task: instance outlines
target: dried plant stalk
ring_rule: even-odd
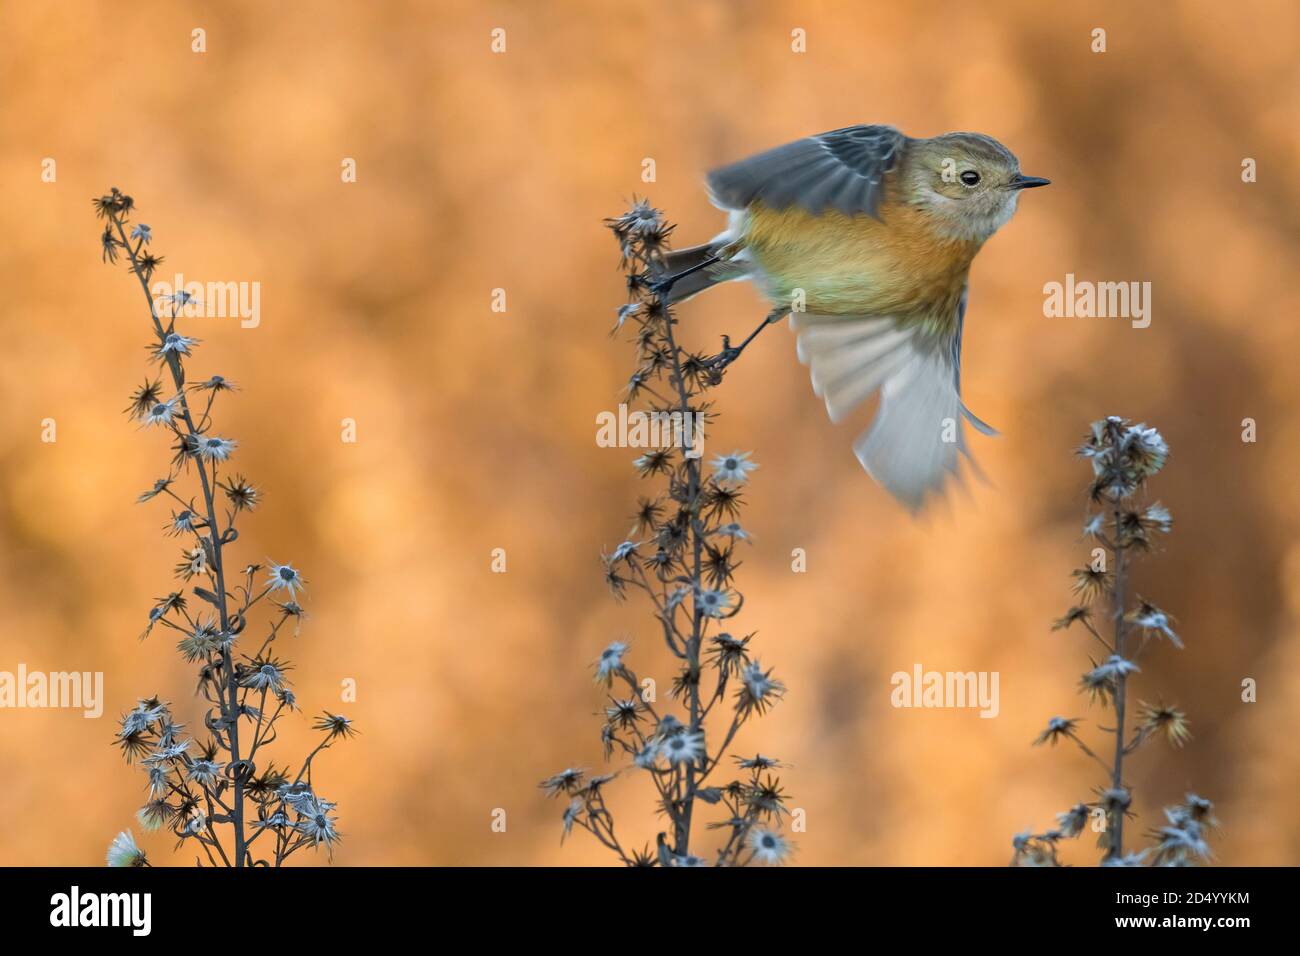
[[[166,532],[186,542],[175,572],[181,583],[152,607],[142,640],[156,629],[175,632],[180,656],[198,668],[196,695],[204,699],[206,741],[199,745],[174,718],[170,704],[155,696],[143,699],[122,718],[116,741],[128,763],[138,761],[147,772],[149,797],[137,817],[147,832],[167,828],[177,839],[177,849],[191,843],[212,866],[279,866],[304,846],[331,850],[340,839],[333,804],[317,795],[312,779],[313,759],[334,742],[357,733],[349,718],[325,711],[313,724],[324,735],[293,775],[269,762],[259,771],[257,760],[276,737],[281,716],[298,708],[286,674],[293,666],[276,655],[275,644],[289,620],[296,636],[306,613],[297,601],[306,581],[292,564],[251,564],[235,573],[229,565],[229,546],[237,539],[236,520],[261,504],[261,490],[227,468],[239,443],[214,433],[212,414],[216,399],[235,390],[234,384],[219,374],[190,383],[186,366],[200,340],[177,331],[177,318],[191,317],[199,303],[184,289],[155,299],[149,282],[163,259],[153,250],[150,226],[130,223],[136,207],[131,197],[115,189],[93,201],[105,228],[101,238],[104,261],[114,263],[123,256],[147,299],[154,338],[148,350],[168,377],[146,378],[125,411],[144,428],[168,434],[175,441],[168,473],[138,498],[140,502],[169,498],[173,506]],[[149,866],[147,856],[128,829],[113,840],[107,862],[115,866]],[[250,615],[265,600],[274,606],[266,635],[252,654],[238,650],[249,643]],[[185,480],[197,487],[197,497],[186,497]],[[198,605],[183,592],[188,585]]]
[[[722,381],[725,362],[686,350],[677,339],[677,322],[667,303],[668,282],[661,270],[672,226],[645,201],[609,223],[620,246],[631,301],[619,309],[616,331],[633,328],[638,358],[627,388],[628,401],[645,399],[653,415],[676,423],[672,446],[648,451],[633,462],[642,478],[662,483],[662,490],[640,499],[630,537],[604,558],[605,580],[618,599],[639,591],[651,605],[657,631],[679,667],[671,687],[672,708],[656,701],[625,659],[629,646],[620,640],[606,648],[595,667],[597,681],[610,690],[601,733],[606,759],[618,755],[628,762],[613,773],[591,776],[579,769],[567,769],[540,784],[549,795],[570,798],[562,817],[565,836],[576,826],[588,831],[627,865],[707,866],[694,830],[701,804],[720,808],[720,818],[707,827],[722,832],[712,853],[714,864],[782,863],[793,849],[783,827],[791,812],[777,772],[784,764],[763,755],[729,758],[738,772],[730,781],[719,780],[734,736],[747,721],[764,713],[786,693],[785,685],[751,655],[752,634],[737,637],[726,629],[745,603],[734,582],[739,547],[750,538],[739,522],[743,488],[756,465],[746,452],[717,456],[706,475],[694,425],[716,420],[706,395]],[[657,834],[654,848],[630,849],[621,841],[604,798],[605,787],[625,772],[648,779],[667,826]],[[628,695],[614,694],[616,684]]]
[[[1215,825],[1210,801],[1189,793],[1182,803],[1165,809],[1166,824],[1152,832],[1153,846],[1136,852],[1124,852],[1124,831],[1133,797],[1124,779],[1125,760],[1149,740],[1158,736],[1180,749],[1190,736],[1186,715],[1174,706],[1142,704],[1129,737],[1129,678],[1139,671],[1138,661],[1152,640],[1163,640],[1180,649],[1184,646],[1164,611],[1140,597],[1128,598],[1133,562],[1152,548],[1158,536],[1171,532],[1172,515],[1161,503],[1141,504],[1148,480],[1162,469],[1170,452],[1158,430],[1111,416],[1093,423],[1079,454],[1091,463],[1090,507],[1082,533],[1096,542],[1091,562],[1074,572],[1076,603],[1053,625],[1053,631],[1079,626],[1102,646],[1105,658],[1081,676],[1080,690],[1113,715],[1113,726],[1102,731],[1111,734],[1111,758],[1105,759],[1080,736],[1080,718],[1053,717],[1034,744],[1070,742],[1104,769],[1106,782],[1094,800],[1080,802],[1057,816],[1058,826],[1043,833],[1024,832],[1013,838],[1013,865],[1058,866],[1058,843],[1079,836],[1089,824],[1098,832],[1103,866],[1190,865],[1211,858],[1205,832]]]

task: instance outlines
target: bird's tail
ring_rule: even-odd
[[[742,278],[749,273],[744,264],[731,260],[722,260],[706,266],[676,281],[667,294],[666,299],[671,304],[681,302],[719,283]],[[728,244],[723,241],[714,241],[693,247],[669,252],[664,258],[655,278],[660,279],[679,274],[701,265],[719,253]]]

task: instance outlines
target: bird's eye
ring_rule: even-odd
[[[969,187],[973,187],[980,181],[980,177],[979,173],[973,170],[967,170],[960,173],[960,178],[963,183]]]

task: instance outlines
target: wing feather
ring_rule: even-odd
[[[957,474],[961,459],[968,456],[962,420],[989,434],[997,434],[967,410],[960,396],[960,358],[965,299],[963,295],[951,336],[938,336],[924,332],[921,327],[880,316],[799,314],[790,319],[798,334],[798,355],[809,366],[815,393],[824,399],[831,421],[839,422],[878,390],[882,400],[870,427],[856,438],[853,449],[866,471],[913,511],[921,509],[930,496],[941,491],[948,478]]]
[[[780,210],[796,205],[816,214],[831,208],[849,216],[865,213],[877,218],[886,175],[895,169],[909,138],[891,126],[865,125],[845,128],[798,140],[715,170],[708,175],[708,184],[715,203],[725,209],[744,210],[756,201]]]

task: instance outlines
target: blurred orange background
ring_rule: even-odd
[[[288,560],[306,572],[310,621],[284,645],[304,708],[275,754],[301,754],[312,711],[349,714],[363,734],[320,758],[317,786],[340,805],[341,864],[590,864],[611,860],[585,833],[560,846],[560,809],[535,784],[566,765],[602,766],[592,662],[611,639],[631,640],[631,663],[666,686],[672,670],[643,602],[615,603],[602,583],[599,555],[623,539],[641,485],[629,464],[638,452],[595,446],[595,414],[617,406],[632,347],[607,335],[624,290],[603,219],[643,193],[678,223],[678,244],[704,241],[723,226],[701,189],[704,170],[803,135],[860,122],[889,122],[916,136],[964,128],[993,134],[1053,186],[1033,193],[975,263],[963,362],[967,404],[1004,434],[971,441],[989,482],[915,522],[863,474],[849,447],[868,416],[831,426],[783,327],[766,333],[726,376],[709,450],[752,449],[761,465],[747,494],[741,627],[790,688],[784,703],[741,734],[734,752],[779,755],[792,804],[807,811],[797,864],[1005,864],[1015,831],[1042,828],[1103,780],[1082,754],[1029,746],[1051,715],[1102,717],[1074,689],[1091,649],[1078,632],[1049,633],[1050,622],[1071,603],[1069,573],[1088,553],[1080,534],[1087,469],[1071,456],[1089,421],[1112,412],[1159,426],[1173,454],[1152,490],[1175,514],[1175,533],[1137,571],[1136,590],[1172,613],[1188,648],[1148,650],[1133,697],[1180,704],[1196,736],[1182,752],[1152,742],[1128,763],[1140,834],[1190,788],[1217,801],[1219,863],[1294,864],[1300,844],[1300,754],[1290,728],[1300,717],[1300,494],[1297,255],[1300,251],[1299,8],[1289,1],[1070,4],[623,3],[147,3],[7,3],[0,10],[5,331],[0,357],[0,670],[103,670],[107,703],[100,721],[67,710],[0,710],[0,864],[95,864],[144,799],[143,776],[111,747],[117,714],[156,692],[194,722],[193,676],[164,639],[135,640],[154,599],[170,590],[177,545],[160,533],[168,509],[132,502],[166,467],[166,441],[120,414],[147,369],[148,319],[132,276],[101,264],[91,199],[113,184],[134,195],[170,277],[261,282],[261,325],[201,317],[182,330],[203,338],[190,377],[221,372],[243,388],[217,407],[218,433],[240,440],[235,462],[266,494],[234,548],[236,561]],[[928,669],[999,671],[1001,714],[891,708],[889,675],[918,662]],[[1153,283],[1153,323],[1043,317],[1043,285],[1065,277]],[[746,333],[765,310],[752,288],[733,284],[681,308],[683,336],[701,350]],[[652,843],[658,826],[645,781],[627,777],[610,797],[628,844]],[[163,834],[140,838],[155,862],[191,864]],[[1096,861],[1087,835],[1065,857]],[[1241,703],[1242,679],[1258,681],[1258,703]],[[343,679],[357,680],[357,703],[339,703]],[[492,549],[506,549],[508,573],[491,573]],[[791,573],[791,549],[806,549],[807,573]],[[1242,443],[1242,419],[1258,422],[1258,443]],[[1241,182],[1245,157],[1258,161],[1259,182]],[[343,418],[356,419],[358,442],[340,441]],[[57,443],[40,441],[44,418],[57,421]],[[340,182],[344,159],[356,159],[357,183]],[[57,160],[57,182],[41,182],[43,159]],[[193,29],[206,30],[206,53],[190,52]],[[495,27],[506,29],[506,53],[489,49]],[[1096,27],[1107,30],[1107,52],[1090,51]],[[806,30],[807,53],[791,52],[794,29]]]

